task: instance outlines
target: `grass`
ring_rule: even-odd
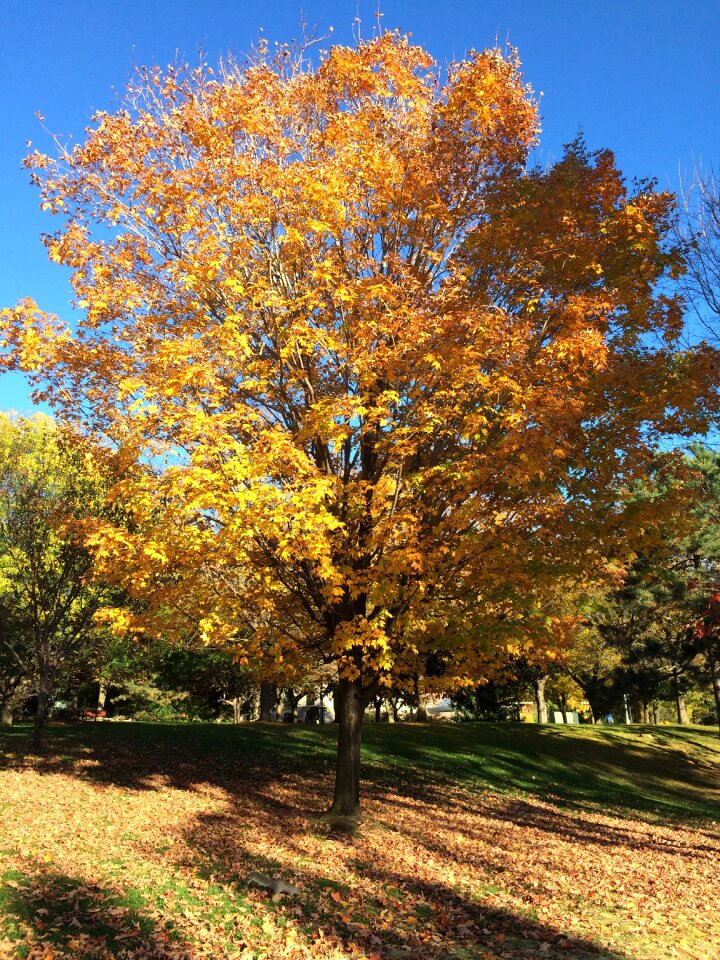
[[[410,777],[413,782],[441,786],[449,782],[476,791],[523,792],[581,807],[610,809],[655,817],[720,819],[720,739],[715,728],[667,726],[573,726],[522,724],[369,724],[365,726],[363,736],[364,775],[368,781],[385,783],[399,777]],[[113,755],[119,763],[85,775],[112,779],[133,787],[154,771],[178,762],[179,766],[166,772],[179,782],[187,771],[194,775],[196,765],[211,757],[214,764],[249,765],[303,774],[312,793],[312,776],[321,778],[334,767],[336,728],[259,724],[237,726],[205,724],[104,723],[48,727],[46,767],[72,766],[79,760]],[[0,756],[23,756],[28,749],[27,730],[18,726],[0,734]],[[144,759],[136,769],[120,762],[135,755]]]
[[[713,958],[720,932],[720,742],[714,729],[694,727],[563,727],[514,724],[420,725],[366,725],[363,746],[365,816],[357,836],[339,837],[310,814],[326,806],[332,783],[335,728],[274,725],[101,723],[49,727],[44,755],[32,756],[27,727],[0,732],[0,957],[195,960],[202,957],[283,960],[309,956],[330,960],[493,960],[507,958],[655,960],[659,957]],[[250,870],[261,870],[299,885],[301,897],[277,901],[243,883]],[[678,876],[683,876],[683,898],[675,896]]]

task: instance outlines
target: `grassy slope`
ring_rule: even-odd
[[[720,739],[713,727],[542,726],[532,724],[394,725],[367,723],[362,737],[365,783],[384,782],[398,775],[404,780],[438,784],[452,782],[473,790],[519,791],[560,800],[573,806],[611,809],[658,819],[678,817],[720,820]],[[48,764],[61,764],[89,752],[122,754],[136,749],[157,757],[158,764],[179,755],[197,761],[231,762],[240,755],[261,765],[274,764],[288,772],[296,770],[306,777],[324,774],[334,762],[336,728],[277,725],[145,724],[98,723],[48,728]],[[27,748],[27,729],[0,730],[0,753],[23,754]]]
[[[0,731],[0,955],[41,959],[45,937],[58,957],[215,958],[348,957],[461,960],[512,958],[655,960],[660,956],[714,957],[716,869],[720,814],[720,740],[711,728],[538,727],[534,725],[367,725],[364,734],[364,785],[368,818],[359,836],[341,843],[301,811],[324,806],[331,786],[336,727],[97,724],[50,727],[44,758],[30,757],[28,728]],[[243,877],[253,867],[284,876],[304,888],[299,905],[275,904],[243,886]],[[683,873],[685,910],[673,915],[675,870]]]

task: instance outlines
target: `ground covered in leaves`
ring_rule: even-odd
[[[45,756],[31,755],[26,729],[0,733],[0,958],[189,959],[209,958],[353,960],[535,960],[656,960],[668,957],[716,960],[720,938],[720,742],[711,730],[670,728],[562,729],[515,725],[367,727],[366,731],[364,819],[353,834],[313,814],[326,806],[332,783],[333,729],[105,724],[50,728]],[[296,884],[301,894],[281,900],[244,883],[254,869]]]

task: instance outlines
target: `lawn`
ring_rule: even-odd
[[[668,957],[717,960],[720,940],[720,740],[712,729],[695,727],[569,728],[527,725],[367,725],[364,736],[364,817],[356,832],[348,833],[316,815],[327,804],[332,785],[333,727],[98,724],[50,727],[43,758],[30,754],[27,728],[0,732],[0,957],[197,960],[207,958],[355,960],[536,960],[657,960]],[[254,869],[296,884],[300,895],[281,900],[244,882]]]

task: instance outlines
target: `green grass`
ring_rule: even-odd
[[[9,766],[7,782],[33,781],[36,794],[8,793],[11,813],[33,838],[30,851],[5,844],[6,867],[0,866],[0,956],[10,943],[15,957],[34,956],[28,943],[48,942],[63,960],[161,956],[167,948],[185,959],[188,927],[236,957],[247,939],[262,953],[265,937],[282,944],[292,922],[309,946],[317,929],[365,944],[379,927],[388,957],[401,957],[417,928],[430,934],[436,960],[477,960],[478,956],[516,960],[658,960],[682,932],[694,960],[709,957],[701,934],[668,924],[650,941],[637,929],[636,911],[616,913],[614,891],[598,905],[578,893],[559,893],[550,921],[542,912],[553,897],[553,876],[545,872],[538,895],[512,863],[523,856],[525,831],[539,828],[549,851],[560,841],[581,861],[602,858],[604,882],[612,884],[615,869],[607,864],[616,848],[641,857],[661,824],[686,826],[694,820],[696,838],[682,850],[685,867],[700,870],[718,830],[706,821],[720,821],[720,742],[714,729],[695,727],[571,727],[516,724],[370,724],[363,735],[363,788],[367,796],[398,793],[382,810],[374,803],[356,837],[338,838],[325,820],[301,813],[329,802],[337,728],[260,724],[248,725],[113,723],[49,726],[43,755],[32,755],[28,726],[0,731],[0,771]],[[65,826],[37,839],[32,797],[41,796],[53,773],[66,774],[55,781],[70,822],[91,821],[97,826],[89,873],[81,844],[79,858],[65,860]],[[466,880],[454,880],[451,872],[471,858],[485,808],[518,829],[508,840],[508,863],[494,869],[492,855],[481,854]],[[167,787],[194,795],[209,788],[207,806],[174,823],[172,835],[154,826]],[[250,868],[290,877],[303,888],[298,903],[277,903],[245,887]],[[583,829],[583,811],[602,811],[653,823],[642,840],[620,829],[611,835]],[[427,870],[421,858],[409,875],[401,857],[414,857],[416,846],[435,861]],[[383,840],[370,854],[363,845],[364,831]],[[655,888],[641,886],[650,922]],[[562,925],[576,914],[583,917],[584,929]],[[597,953],[588,938],[614,945]],[[460,845],[453,851],[452,833],[455,815]],[[552,805],[531,804],[532,797],[551,799]],[[509,803],[487,795],[486,791],[509,796]],[[419,940],[412,958],[425,957]],[[126,807],[135,809],[134,819],[126,820]],[[368,883],[359,899],[355,887]]]
[[[455,782],[467,789],[532,794],[579,807],[611,810],[656,819],[673,818],[720,819],[720,740],[714,728],[666,726],[542,726],[518,723],[425,725],[367,723],[363,735],[363,782],[422,784],[425,790]],[[79,775],[137,788],[159,770],[179,784],[196,776],[199,763],[222,784],[223,770],[274,771],[274,775],[302,774],[312,793],[314,778],[333,769],[336,728],[277,725],[152,724],[148,723],[116,724],[50,725],[43,763],[50,769],[74,766],[78,760],[92,761]],[[0,732],[0,763],[21,759],[29,749],[28,728],[18,727]]]

